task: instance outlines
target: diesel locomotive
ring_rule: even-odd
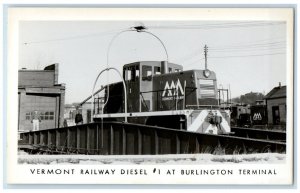
[[[231,126],[247,127],[258,126],[264,126],[268,124],[267,115],[267,106],[264,104],[257,104],[259,103],[252,105],[247,104],[239,105],[235,105],[231,106]]]
[[[161,127],[184,130],[201,133],[220,134],[227,134],[231,133],[230,126],[230,110],[220,108],[218,96],[218,92],[216,74],[208,69],[202,70],[190,70],[184,71],[181,65],[170,63],[163,61],[141,61],[123,65],[123,77],[126,87],[126,97],[125,94],[123,81],[115,83],[105,86],[103,113],[98,113],[93,115],[94,121],[125,121],[126,116],[129,123],[136,123]],[[127,107],[125,107],[124,100],[127,100]],[[127,112],[125,114],[125,108],[127,108]]]

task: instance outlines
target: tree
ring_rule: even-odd
[[[240,97],[233,98],[232,101],[238,103],[249,104],[253,105],[255,104],[257,100],[263,100],[264,98],[264,94],[260,93],[257,93],[251,92],[240,96]]]

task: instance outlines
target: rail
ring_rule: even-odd
[[[192,107],[196,107],[198,109],[208,109],[206,108],[211,109],[220,109],[220,106],[218,105],[186,105],[187,108]]]

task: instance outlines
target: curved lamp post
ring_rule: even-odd
[[[126,85],[122,76],[120,72],[115,68],[109,67],[109,61],[110,51],[113,43],[117,37],[123,33],[128,32],[142,32],[151,35],[157,39],[160,42],[164,49],[166,56],[166,68],[167,70],[168,62],[168,55],[167,50],[164,44],[160,38],[152,33],[144,30],[146,30],[146,28],[145,27],[141,25],[142,26],[136,26],[130,29],[124,30],[120,32],[115,35],[114,36],[110,42],[107,51],[107,68],[99,73],[93,87],[92,96],[93,100],[94,100],[94,89],[96,85],[96,83],[101,74],[105,71],[107,71],[113,69],[116,71],[117,71],[123,82],[124,91],[125,97],[125,122],[127,122],[127,98]],[[108,101],[109,95],[109,84],[108,86],[107,93],[108,96],[103,106],[102,110],[102,114],[103,114],[103,110]],[[93,109],[94,109],[94,101],[93,102],[92,100],[93,105]],[[92,112],[92,118],[93,116],[93,111]]]
[[[112,67],[108,68],[107,68],[101,71],[98,75],[94,83],[93,89],[92,92],[92,113],[91,113],[93,117],[94,103],[94,90],[97,82],[100,76],[103,72],[111,70],[115,70],[122,80],[123,84],[124,93],[125,97],[125,122],[127,122],[127,94],[126,87],[124,79],[123,79],[121,74],[116,68]],[[102,114],[103,114],[104,106],[103,106],[102,110]],[[108,96],[106,101],[105,105],[106,104],[108,100]]]

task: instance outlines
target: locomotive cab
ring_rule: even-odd
[[[153,76],[158,75],[182,71],[182,67],[183,66],[171,63],[168,63],[168,66],[164,61],[160,62],[152,61],[144,61],[140,62],[132,63],[124,65],[123,70],[123,76],[125,81],[127,92],[127,97],[128,105],[127,112],[148,112],[153,111],[153,95],[155,91],[153,91]]]

